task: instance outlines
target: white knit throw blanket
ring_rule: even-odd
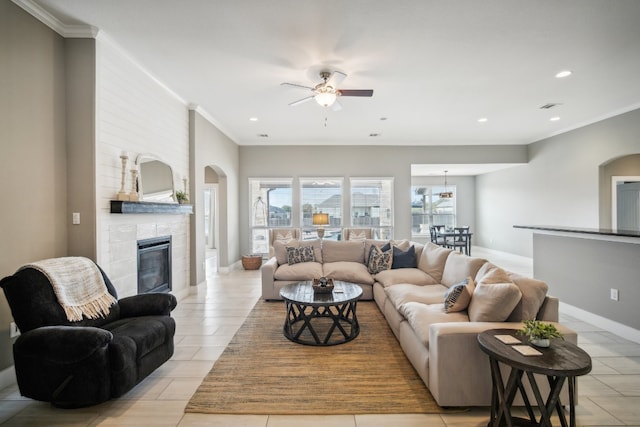
[[[95,263],[89,259],[82,257],[62,257],[43,260],[22,266],[20,270],[27,268],[34,268],[46,275],[52,285],[55,294],[69,321],[80,321],[84,316],[90,319],[96,319],[100,317],[105,317],[109,314],[111,306],[117,301],[108,291],[102,275]]]

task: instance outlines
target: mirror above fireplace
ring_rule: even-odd
[[[138,191],[141,201],[151,202],[176,203],[173,172],[170,166],[151,154],[139,154],[136,160],[139,172],[138,177]]]

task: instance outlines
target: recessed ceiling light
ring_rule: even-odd
[[[480,123],[484,123],[488,121],[488,118],[484,117],[480,118],[477,121]]]
[[[548,120],[553,121],[559,121],[560,119],[560,117],[556,116],[554,117],[552,117]]]
[[[258,120],[258,118],[256,117],[250,117],[249,120],[253,122],[257,122]]]
[[[564,70],[559,72],[554,76],[557,78],[564,78],[569,76],[572,75],[572,71],[568,70]]]

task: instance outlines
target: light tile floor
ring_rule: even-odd
[[[415,426],[452,427],[486,427],[489,413],[487,408],[474,408],[462,413],[435,415],[398,414],[394,415],[315,416],[217,415],[185,414],[183,410],[189,399],[245,318],[260,295],[260,271],[239,271],[225,274],[211,273],[206,283],[194,288],[192,294],[181,301],[173,314],[177,322],[176,351],[172,359],[123,397],[93,407],[74,410],[57,409],[46,403],[32,401],[21,397],[15,385],[0,391],[0,424],[10,426],[95,426],[99,425],[134,426],[152,425],[157,426],[283,427],[287,426],[324,427],[338,426],[361,427]],[[574,318],[561,315],[561,321],[579,332],[579,344],[593,357],[593,371],[579,380],[578,426],[631,425],[640,426],[640,344],[631,342]],[[530,259],[473,247],[473,256],[486,258],[498,265],[521,274],[532,275],[532,265]]]

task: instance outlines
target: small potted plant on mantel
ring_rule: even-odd
[[[523,321],[524,325],[522,329],[518,330],[518,334],[527,336],[531,344],[541,347],[549,347],[551,338],[558,338],[562,337],[556,326],[550,323],[546,323],[536,320],[527,320]]]
[[[175,194],[175,196],[179,204],[185,204],[189,202],[188,195],[183,191],[176,191]]]

